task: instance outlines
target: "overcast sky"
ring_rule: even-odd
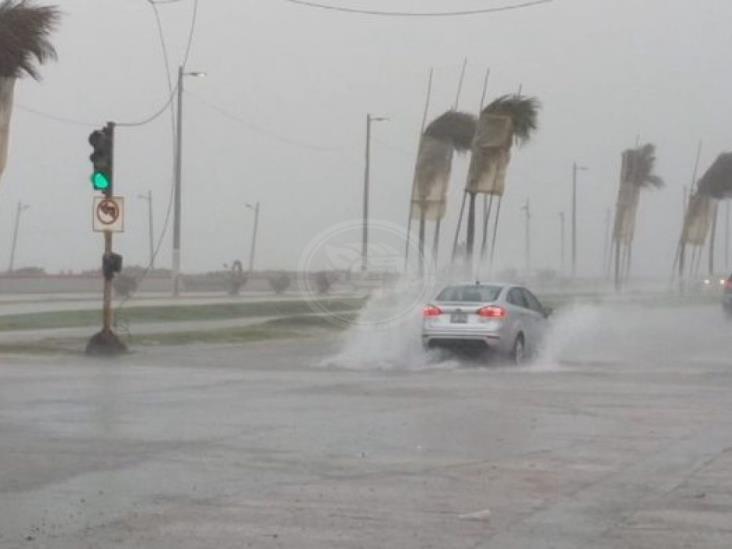
[[[727,0],[561,0],[520,11],[452,18],[385,18],[335,13],[297,6],[280,0],[202,0],[188,70],[206,70],[207,79],[186,79],[184,126],[183,270],[211,271],[248,253],[252,216],[243,203],[261,201],[262,213],[258,261],[261,268],[296,268],[302,250],[324,229],[361,216],[365,113],[389,116],[391,121],[374,126],[372,194],[372,217],[405,225],[428,70],[436,68],[431,118],[452,106],[463,57],[469,62],[460,108],[477,112],[484,70],[492,68],[488,98],[522,89],[541,100],[540,130],[533,141],[514,153],[503,210],[499,252],[502,265],[523,265],[523,201],[531,199],[535,267],[558,267],[559,211],[570,211],[571,165],[576,160],[590,169],[580,175],[579,260],[583,272],[600,272],[606,212],[615,203],[621,150],[635,144],[637,136],[658,146],[658,173],[668,181],[667,189],[643,193],[637,237],[636,266],[642,273],[669,273],[680,226],[683,186],[690,183],[697,144],[703,138],[702,170],[732,142],[728,102],[732,94],[730,68],[732,4]],[[62,0],[63,23],[54,38],[60,59],[44,68],[42,82],[21,81],[15,104],[88,124],[134,121],[156,111],[167,99],[168,87],[153,11],[145,0]],[[57,122],[16,108],[13,119],[9,165],[0,185],[0,243],[0,266],[7,263],[16,201],[32,205],[23,217],[16,266],[41,265],[52,271],[97,267],[102,237],[91,232],[91,192],[88,135],[93,127]],[[147,258],[147,204],[135,196],[153,190],[156,230],[161,230],[171,186],[171,122],[168,114],[147,127],[118,129],[115,190],[128,199],[127,231],[116,241],[128,264],[143,264]],[[439,10],[504,5],[512,0],[328,0],[331,4],[400,10]],[[194,0],[159,6],[174,72],[182,59]],[[449,216],[444,225],[444,250],[452,240],[467,160],[461,157],[455,164]],[[159,266],[170,265],[170,232],[158,258]]]

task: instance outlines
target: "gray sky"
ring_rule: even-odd
[[[503,14],[441,19],[385,18],[340,14],[304,8],[278,0],[202,0],[189,69],[208,71],[208,78],[186,80],[185,117],[183,268],[189,271],[208,271],[247,254],[252,217],[243,202],[262,201],[259,267],[295,268],[302,250],[321,230],[360,217],[365,112],[388,115],[392,120],[374,127],[372,217],[404,225],[429,67],[436,68],[431,118],[451,107],[463,57],[470,59],[460,108],[477,111],[484,69],[492,67],[488,98],[515,91],[519,85],[544,103],[537,138],[514,154],[504,206],[500,258],[503,265],[523,265],[523,220],[519,208],[528,195],[533,202],[534,266],[557,267],[559,210],[568,211],[572,161],[588,165],[580,180],[580,270],[600,271],[606,210],[615,203],[621,150],[634,145],[637,135],[658,145],[657,171],[669,183],[666,189],[643,194],[636,252],[638,271],[668,273],[680,224],[683,185],[689,185],[697,141],[704,138],[703,171],[732,140],[726,104],[732,95],[730,67],[732,4],[727,0],[556,0],[551,4]],[[95,124],[142,119],[166,101],[167,83],[153,13],[145,0],[63,0],[64,21],[55,38],[60,61],[43,68],[43,82],[23,81],[17,89],[16,104]],[[96,267],[101,250],[101,238],[91,232],[90,149],[86,140],[92,128],[59,123],[16,109],[12,126],[10,161],[0,187],[0,243],[0,267],[7,263],[14,208],[19,199],[32,205],[24,216],[16,266],[43,265],[52,271]],[[167,114],[145,128],[118,129],[115,190],[128,199],[127,231],[116,241],[128,264],[145,263],[147,254],[146,204],[135,195],[153,189],[157,230],[161,229],[171,183],[171,121]],[[183,55],[193,0],[160,6],[174,70]],[[472,8],[510,3],[473,0],[329,0],[333,4],[412,10]],[[444,226],[444,251],[452,238],[467,159],[456,160],[449,217]],[[158,259],[159,266],[170,264],[170,233]],[[214,105],[242,119],[244,123],[223,116],[208,105]]]

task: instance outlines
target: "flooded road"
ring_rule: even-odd
[[[241,548],[358,548],[366,547],[443,548],[722,548],[732,546],[732,329],[717,307],[641,307],[584,306],[557,313],[544,353],[535,364],[519,368],[446,357],[425,356],[410,331],[348,333],[338,339],[258,343],[244,346],[152,348],[113,362],[77,358],[0,358],[0,547]]]

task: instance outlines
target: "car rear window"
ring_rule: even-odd
[[[495,301],[498,297],[502,288],[499,286],[483,286],[472,285],[468,286],[451,286],[446,288],[438,295],[437,300],[447,302],[490,302]]]

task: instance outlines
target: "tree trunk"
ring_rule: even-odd
[[[419,273],[421,277],[424,273],[424,263],[425,245],[426,229],[425,208],[426,206],[424,202],[420,202],[420,207],[419,232],[418,234],[419,244],[418,243],[419,263]]]
[[[8,149],[10,122],[12,112],[15,78],[10,78],[0,77],[0,178],[6,166]]]
[[[468,266],[472,266],[474,253],[475,227],[475,209],[476,193],[470,191],[469,196],[469,202],[467,234],[466,251],[466,262]]]

